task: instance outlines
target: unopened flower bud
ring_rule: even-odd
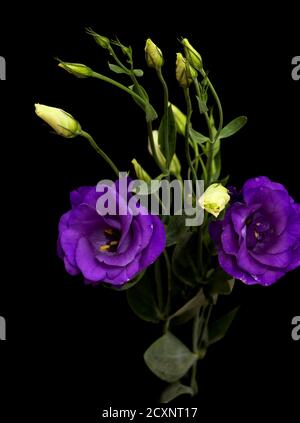
[[[88,34],[92,36],[98,45],[105,49],[108,49],[110,46],[110,41],[107,37],[100,35],[94,31],[90,28],[89,27],[86,31]]]
[[[72,138],[81,134],[81,128],[79,123],[69,114],[61,109],[40,104],[35,104],[35,111],[38,116],[53,128],[53,129],[57,134],[66,138]]]
[[[158,161],[164,169],[166,165],[166,161],[165,157],[162,152],[158,141],[158,133],[157,129],[152,131],[153,135],[154,146],[156,153],[156,154]],[[170,164],[170,173],[176,176],[180,175],[181,171],[181,165],[179,160],[176,154],[174,154]],[[153,155],[151,148],[150,140],[148,144],[148,149],[150,154]]]
[[[61,60],[58,66],[64,69],[71,74],[79,78],[84,78],[92,76],[93,72],[93,70],[83,64],[75,63],[73,63],[63,62]]]
[[[163,63],[163,58],[162,51],[154,44],[150,38],[146,40],[145,51],[145,58],[148,66],[156,69],[160,69],[162,67]]]
[[[150,182],[151,181],[151,177],[148,174],[137,161],[138,160],[134,159],[130,162],[133,164],[137,178],[146,182]]]
[[[173,114],[175,121],[176,129],[179,134],[184,135],[185,135],[186,119],[187,121],[186,115],[178,108],[173,104],[169,103],[171,106]]]
[[[184,48],[185,55],[188,61],[193,67],[199,71],[201,71],[203,67],[202,59],[200,54],[199,53],[189,42],[187,38],[184,38],[182,41]]]
[[[176,68],[176,78],[179,83],[180,86],[187,89],[193,80],[193,79],[197,77],[197,73],[195,69],[191,66],[181,53],[177,53]]]
[[[199,202],[200,206],[208,212],[212,214],[217,218],[219,214],[225,208],[230,199],[227,188],[225,188],[222,184],[218,183],[214,183],[208,187],[202,196],[200,197]]]

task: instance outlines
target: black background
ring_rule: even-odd
[[[163,386],[144,366],[142,354],[159,334],[158,328],[138,320],[128,308],[125,295],[100,287],[84,286],[81,277],[68,276],[56,254],[57,225],[60,215],[69,209],[69,192],[78,186],[95,184],[103,178],[113,178],[112,172],[83,139],[65,140],[53,134],[34,114],[34,102],[61,107],[72,114],[124,171],[128,170],[133,157],[155,173],[147,151],[147,136],[142,112],[126,94],[97,80],[79,80],[58,68],[54,56],[66,61],[83,63],[108,75],[107,56],[84,31],[87,26],[109,37],[117,36],[122,42],[133,46],[136,66],[145,69],[143,47],[149,35],[163,51],[166,63],[164,69],[170,85],[170,99],[184,109],[183,97],[174,77],[175,52],[181,47],[176,39],[185,35],[199,49],[222,100],[226,123],[238,115],[248,115],[248,125],[238,134],[223,144],[223,175],[230,174],[232,183],[239,187],[249,177],[264,175],[287,186],[291,195],[299,202],[299,106],[300,82],[291,79],[292,57],[300,54],[293,8],[286,7],[285,12],[273,9],[264,13],[258,8],[245,6],[237,13],[209,10],[199,5],[172,10],[172,17],[164,20],[159,10],[148,12],[149,4],[128,11],[128,18],[116,7],[115,11],[95,11],[93,18],[86,18],[78,7],[74,19],[56,7],[53,16],[41,6],[29,17],[29,11],[18,10],[25,18],[17,24],[12,14],[2,17],[0,53],[7,60],[7,81],[1,83],[1,122],[3,269],[0,287],[0,314],[7,319],[7,341],[0,343],[0,363],[4,390],[0,410],[11,398],[10,416],[17,412],[32,419],[50,417],[70,422],[80,415],[87,422],[96,420],[100,410],[109,406],[135,407],[154,405]],[[246,413],[269,413],[278,407],[287,412],[293,411],[299,390],[299,345],[291,339],[291,318],[299,313],[299,268],[268,288],[237,283],[234,293],[221,307],[225,309],[240,304],[241,310],[225,340],[213,347],[199,369],[200,394],[194,399],[182,398],[173,403],[199,407],[202,413],[222,411],[224,417],[233,417],[241,405]],[[146,68],[144,82],[155,104],[161,104],[162,94],[153,71]]]

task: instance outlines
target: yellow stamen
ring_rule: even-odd
[[[118,245],[118,241],[111,241],[110,244],[111,246]]]
[[[113,229],[109,228],[107,229],[105,229],[104,232],[109,235],[113,235]]]
[[[256,231],[254,231],[254,234],[257,240],[259,237],[259,233]]]
[[[110,249],[110,245],[104,244],[106,245],[101,245],[99,248],[100,251],[106,251]]]

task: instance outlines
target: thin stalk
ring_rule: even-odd
[[[111,84],[117,87],[131,95],[133,97],[140,102],[142,102],[146,107],[147,103],[141,96],[140,96],[130,89],[118,82],[110,78],[96,72],[93,72],[92,77],[102,80]]]
[[[172,280],[171,266],[168,254],[166,250],[164,250],[164,256],[166,265],[167,273],[167,300],[165,310],[165,314],[168,315],[170,311],[171,294]]]
[[[185,151],[188,164],[192,172],[192,176],[195,186],[196,184],[197,179],[197,175],[196,173],[191,159],[189,147],[190,130],[190,126],[192,111],[192,106],[190,97],[189,92],[189,88],[184,88],[184,92],[187,108],[187,117],[185,131]]]
[[[199,316],[200,312],[200,307],[198,307],[196,311],[196,314],[194,318],[193,325],[192,345],[192,349],[195,354],[198,354],[198,340],[199,326],[200,320]],[[196,361],[193,365],[191,375],[191,387],[193,390],[193,394],[196,395],[198,391],[197,376],[197,367],[198,361]]]
[[[90,134],[85,131],[81,131],[81,133],[80,135],[87,139],[96,152],[106,161],[118,177],[119,177],[119,170],[112,160],[108,157],[106,153],[101,149]]]
[[[163,310],[163,293],[161,279],[161,272],[160,259],[159,259],[155,262],[154,266],[154,270],[156,286],[157,299],[158,303],[158,308],[161,314]]]
[[[204,78],[206,78],[208,85],[216,102],[218,108],[219,116],[219,123],[217,132],[214,138],[214,143],[218,138],[219,136],[223,126],[223,111],[221,103],[217,93],[214,87],[204,70],[203,69],[201,73]]]
[[[168,127],[168,122],[169,114],[168,116],[169,98],[168,87],[162,73],[161,69],[160,67],[157,71],[158,78],[162,86],[164,95],[164,114],[166,118],[165,133],[165,137],[166,141],[165,145],[166,151],[166,157],[169,157],[170,153],[169,146],[169,141],[168,143],[169,137],[168,131],[169,125]],[[169,163],[168,170],[168,180],[169,178],[169,169],[170,165]]]

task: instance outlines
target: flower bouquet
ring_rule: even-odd
[[[149,176],[146,166],[142,166],[136,158],[121,171],[89,133],[85,131],[73,116],[58,108],[36,104],[36,114],[49,124],[57,134],[66,138],[83,137],[110,167],[114,179],[101,180],[97,185],[81,187],[70,193],[71,209],[60,218],[57,251],[68,273],[72,275],[81,274],[85,283],[126,292],[129,306],[140,319],[160,325],[162,335],[144,352],[145,365],[166,384],[159,401],[166,403],[183,394],[195,395],[197,391],[197,363],[205,357],[210,346],[224,337],[237,312],[238,307],[216,320],[212,311],[217,304],[218,297],[231,294],[236,279],[247,285],[259,284],[265,286],[275,283],[287,272],[300,266],[300,205],[294,202],[283,185],[272,181],[265,176],[258,176],[246,181],[240,190],[228,185],[228,177],[221,178],[221,142],[243,128],[247,121],[246,116],[241,116],[224,125],[222,104],[206,70],[201,56],[185,37],[180,41],[183,53],[177,53],[175,74],[187,108],[183,112],[170,102],[169,89],[163,73],[164,63],[163,52],[148,38],[145,49],[146,64],[161,83],[163,97],[162,116],[158,116],[156,102],[141,83],[143,70],[135,68],[132,47],[123,45],[118,39],[111,40],[88,29],[88,33],[110,57],[109,68],[114,77],[104,75],[83,64],[59,61],[59,67],[79,78],[93,78],[106,82],[127,93],[144,112],[148,138],[145,146],[156,165],[157,174]],[[178,153],[178,144],[184,145],[185,155]],[[184,328],[185,340],[180,339],[179,326]],[[119,75],[128,79],[128,84],[119,83]],[[198,121],[205,129],[198,132]]]

